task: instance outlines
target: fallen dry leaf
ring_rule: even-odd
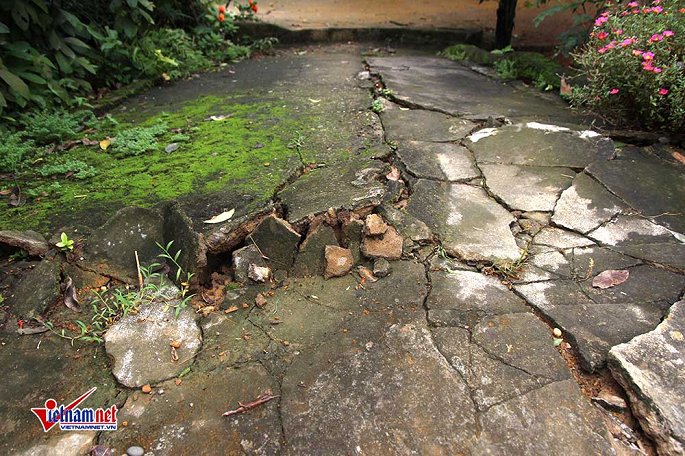
[[[372,283],[377,281],[378,280],[370,269],[363,266],[358,266],[357,271],[361,278]]]
[[[228,314],[234,312],[238,310],[238,306],[235,305],[230,307],[225,310],[224,311],[225,314]]]
[[[72,281],[71,277],[67,277],[65,285],[64,300],[65,305],[70,309],[76,312],[80,312],[81,310],[76,294],[76,291]]]
[[[231,210],[224,212],[209,219],[204,221],[204,223],[210,224],[214,224],[223,222],[228,220],[231,219],[235,212],[235,209],[231,209]]]
[[[592,282],[592,286],[598,288],[604,289],[608,288],[624,283],[629,277],[629,270],[606,270],[595,276]]]
[[[560,84],[560,95],[570,96],[571,95],[573,90],[571,85],[567,83],[566,79],[563,77],[561,77]]]
[[[109,148],[111,144],[111,140],[109,138],[107,139],[101,140],[99,143],[100,149],[104,151],[108,149]]]
[[[264,307],[267,303],[267,301],[263,294],[262,293],[258,293],[255,299],[255,304],[260,308]]]

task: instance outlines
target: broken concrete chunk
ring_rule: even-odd
[[[259,266],[253,263],[249,265],[248,273],[248,277],[252,280],[259,283],[264,283],[270,280],[271,276],[271,270],[269,267],[265,267]]]
[[[0,231],[0,244],[23,250],[30,256],[44,256],[48,251],[50,246],[44,237],[40,234],[34,231],[13,231]]]
[[[163,219],[159,212],[155,210],[137,207],[127,207],[119,211],[103,225],[95,230],[88,239],[84,251],[85,263],[89,266],[95,266],[99,272],[123,279],[135,280],[137,273],[136,261],[134,252],[136,251],[141,265],[147,265],[157,260],[157,255],[161,252],[156,243],[164,243]],[[183,249],[183,245],[173,244],[170,252],[172,256],[179,250]]]
[[[379,237],[372,237],[368,236],[364,237],[362,245],[362,253],[369,258],[384,258],[394,260],[401,258],[403,245],[403,240],[394,227],[389,227],[385,234]]]
[[[8,297],[6,292],[2,294],[7,298],[4,304],[8,305],[10,312],[18,317],[27,317],[33,314],[38,315],[44,312],[46,308],[56,300],[60,294],[60,262],[44,260],[39,263],[34,269],[26,273]]]
[[[344,243],[351,251],[354,259],[354,263],[357,264],[361,261],[361,249],[364,227],[364,223],[359,220],[352,220],[343,226],[343,231]]]
[[[139,313],[126,316],[110,327],[105,336],[105,349],[113,359],[112,373],[121,384],[131,388],[141,387],[146,384],[153,384],[176,376],[192,363],[194,356],[201,347],[201,332],[194,318],[193,311],[189,308],[183,309],[176,318],[173,311],[163,303],[152,303],[141,307]],[[170,347],[170,341],[181,341],[180,348],[176,349],[179,361],[174,361]]]
[[[478,125],[470,121],[453,117],[439,112],[418,109],[410,110],[403,110],[397,105],[391,103],[380,115],[385,130],[385,134],[388,141],[418,140],[439,142],[458,141],[462,139]]]
[[[465,181],[481,176],[475,165],[471,152],[464,147],[453,143],[437,143],[418,141],[412,141],[401,144],[396,153],[410,174],[419,178],[426,178],[447,181]]]
[[[371,214],[366,217],[365,222],[365,234],[368,236],[380,236],[384,234],[388,230],[388,226],[380,215],[376,214]]]
[[[682,404],[685,393],[685,383],[683,383],[683,365],[685,365],[685,301],[679,301],[672,306],[668,317],[651,332],[637,336],[629,342],[613,347],[609,353],[609,366],[613,375],[627,392],[632,410],[640,422],[644,431],[655,441],[659,455],[685,455],[685,409]]]
[[[596,397],[592,397],[593,402],[608,410],[618,412],[623,412],[627,410],[627,405],[624,399],[609,392],[604,390],[602,390]]]
[[[327,279],[333,277],[340,277],[345,275],[350,272],[353,266],[354,262],[351,251],[348,249],[336,246],[329,246],[331,245],[325,247],[325,254],[326,266],[324,276]]]
[[[250,240],[254,242],[263,255],[267,257],[267,263],[274,268],[281,268],[289,269],[293,264],[300,240],[300,234],[295,231],[289,223],[277,217],[272,215],[263,220],[250,236]]]
[[[378,258],[374,261],[373,268],[373,274],[377,277],[385,277],[389,275],[391,271],[391,267],[389,261],[384,258]]]
[[[323,275],[325,268],[325,247],[328,245],[338,246],[338,242],[333,228],[325,224],[321,223],[310,230],[300,247],[292,271],[292,275],[298,277],[305,277],[317,275]]]
[[[266,266],[266,260],[264,260],[258,248],[253,243],[246,246],[233,252],[232,256],[232,260],[234,272],[234,278],[236,282],[244,283],[248,280],[250,265],[262,266]]]

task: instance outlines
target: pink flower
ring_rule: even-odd
[[[663,72],[661,71],[663,70],[659,67],[653,67],[652,72],[656,74]]]
[[[646,61],[649,61],[653,60],[654,56],[654,53],[650,52],[645,52],[642,54],[642,58]]]
[[[635,56],[640,56],[645,51],[639,50],[633,50],[632,53]]]
[[[604,40],[608,37],[608,33],[603,31],[597,34],[597,38],[600,40]]]
[[[652,7],[651,10],[653,12],[656,14],[662,13],[663,9],[661,6],[655,6],[657,7]]]
[[[674,36],[674,32],[670,30],[666,30],[661,34],[665,37],[669,37]]]
[[[669,92],[669,90],[665,88],[660,88],[658,92],[658,94],[664,96],[662,95],[667,95]]]
[[[605,16],[599,16],[595,21],[595,25],[596,27],[600,27],[600,26],[608,21],[608,18]]]
[[[623,40],[619,45],[622,47],[626,47],[636,42],[635,38],[630,38]]]
[[[646,61],[642,63],[642,66],[645,71],[649,71],[650,72],[654,70],[654,68],[651,62],[650,61]]]
[[[634,9],[631,11],[633,15],[639,14],[640,11],[638,9]]]
[[[598,51],[601,55],[602,54],[606,53],[608,49],[606,48],[608,47],[601,47],[603,48],[599,48]]]
[[[625,32],[621,29],[616,29],[618,30],[614,30],[614,33],[617,35],[621,35]]]
[[[658,42],[663,40],[663,36],[660,34],[653,34],[648,40],[648,42]]]
[[[621,16],[624,17],[629,15],[628,11],[623,11],[622,13],[621,11]]]
[[[611,89],[609,93],[612,95],[614,95],[618,93],[619,93],[619,89],[618,88],[614,88],[612,89]]]
[[[631,8],[634,8],[638,6],[638,3],[635,1],[633,1],[627,4],[627,6]]]

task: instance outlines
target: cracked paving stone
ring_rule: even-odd
[[[394,324],[386,330],[382,341],[365,350],[351,352],[324,366],[305,391],[295,391],[283,399],[282,410],[290,418],[284,422],[288,445],[286,454],[309,454],[313,452],[327,454],[465,454],[476,439],[476,413],[465,382],[437,350],[424,323]]]
[[[554,213],[551,220],[557,225],[586,234],[620,213],[630,210],[623,202],[609,192],[599,183],[584,173],[580,173],[575,178],[571,187],[565,190],[554,207]]]
[[[474,152],[478,164],[500,164],[553,167],[584,168],[593,162],[610,159],[614,153],[614,146],[611,140],[593,135],[588,136],[583,133],[569,130],[559,130],[560,127],[531,122],[524,124],[509,125],[504,127],[481,130],[472,134],[466,144]]]
[[[570,168],[506,165],[489,165],[483,164],[479,165],[485,177],[487,189],[508,207],[514,210],[529,211],[552,211],[562,191],[569,187],[575,174]]]
[[[672,306],[668,316],[654,331],[638,336],[629,342],[612,348],[609,354],[609,366],[614,376],[627,392],[632,409],[645,431],[654,441],[660,454],[685,454],[685,410],[682,405],[685,395],[685,385],[682,380],[685,361],[685,301],[679,301]]]
[[[428,110],[403,108],[393,103],[387,103],[386,108],[380,115],[384,128],[386,140],[390,142],[413,141],[448,142],[461,140],[478,126],[471,121],[457,118],[438,112]]]
[[[610,162],[596,162],[586,170],[616,195],[645,216],[652,217],[657,222],[676,232],[685,233],[685,174],[682,165],[673,165],[648,155],[637,148],[626,148],[617,159]],[[630,179],[625,178],[630,175]]]
[[[675,300],[685,284],[685,277],[671,272],[644,265],[629,268],[631,275],[627,281],[620,285],[606,290],[593,289],[588,282],[578,283],[572,280],[559,280],[518,285],[513,286],[516,291],[557,325],[578,348],[583,368],[589,371],[593,371],[604,366],[609,349],[613,346],[628,341],[638,335],[652,330],[662,319],[671,303]],[[602,271],[595,270],[594,274]]]
[[[571,264],[567,258],[560,252],[548,247],[533,245],[529,248],[527,260],[522,266],[515,283],[522,283],[556,279],[563,278],[571,278],[572,273],[571,268]]]
[[[224,412],[238,408],[240,402],[247,402],[268,391],[278,394],[278,383],[260,364],[252,363],[236,368],[215,370],[210,373],[194,372],[184,377],[182,385],[176,385],[173,379],[157,386],[165,392],[163,396],[138,394],[131,394],[117,416],[120,422],[127,421],[129,426],[120,426],[117,431],[103,433],[100,444],[112,448],[115,454],[123,454],[130,445],[138,445],[155,454],[207,454],[211,445],[211,454],[277,454],[281,447],[281,430],[278,408],[278,400],[271,401],[246,413],[228,417],[221,416]],[[218,389],[207,385],[229,385]]]
[[[610,437],[597,410],[581,395],[578,387],[574,380],[555,382],[504,403],[491,407],[481,418],[483,432],[478,444],[473,450],[473,454],[545,454],[614,455]],[[536,438],[536,436],[550,436],[550,438]]]
[[[533,239],[533,244],[552,247],[563,250],[578,247],[592,246],[596,244],[593,241],[578,234],[554,227],[544,227],[537,233]]]
[[[539,118],[564,122],[574,122],[574,117],[560,100],[529,92],[518,90],[477,73],[460,64],[443,58],[415,56],[405,57],[382,57],[366,59],[372,73],[380,74],[386,87],[394,92],[392,97],[404,103],[471,119],[481,119],[505,117],[516,118],[535,116]]]
[[[278,193],[278,197],[287,208],[288,221],[295,223],[304,219],[308,216],[325,212],[330,208],[338,209],[342,208],[351,209],[367,206],[380,204],[386,192],[385,188],[376,178],[382,172],[382,163],[371,160],[352,159],[344,162],[327,163],[326,167],[315,169],[301,176]]]
[[[406,167],[408,172],[415,177],[448,181],[467,181],[479,177],[480,173],[474,164],[470,151],[464,147],[453,143],[436,143],[420,141],[402,142],[398,147],[396,153]]]
[[[438,326],[454,326],[473,327],[482,319],[487,316],[520,312],[530,312],[525,302],[504,286],[497,278],[476,272],[456,270],[448,273],[442,272],[434,272],[430,274],[432,287],[431,292],[426,302],[429,323]]]
[[[616,219],[609,222],[588,233],[588,237],[596,240],[606,245],[615,246],[630,244],[661,243],[674,244],[678,244],[679,240],[675,233],[660,225],[653,223],[646,219],[638,216],[619,215]]]
[[[450,184],[420,179],[416,184],[407,208],[409,213],[429,226],[440,239],[447,252],[464,260],[487,261],[515,261],[521,254],[509,227],[514,220],[510,213],[487,195],[483,189],[462,184]]]
[[[467,376],[470,386],[476,390],[475,398],[478,406],[482,410],[502,402],[510,400],[553,382],[569,379],[570,373],[564,360],[554,348],[549,330],[540,320],[531,313],[496,315],[482,321],[473,329],[472,342],[471,375]]]

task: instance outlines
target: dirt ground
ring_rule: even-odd
[[[261,20],[292,29],[302,29],[336,27],[405,27],[434,29],[439,28],[482,28],[486,32],[494,32],[498,2],[494,0],[485,0],[482,4],[475,0],[462,0],[458,1],[440,0],[424,1],[408,0],[274,0],[259,2],[259,16]],[[519,1],[514,34],[514,46],[536,47],[556,44],[560,33],[572,24],[571,14],[559,14],[545,20],[537,29],[532,20],[543,10],[535,7],[526,7],[524,1]],[[556,1],[549,4],[556,5]]]

